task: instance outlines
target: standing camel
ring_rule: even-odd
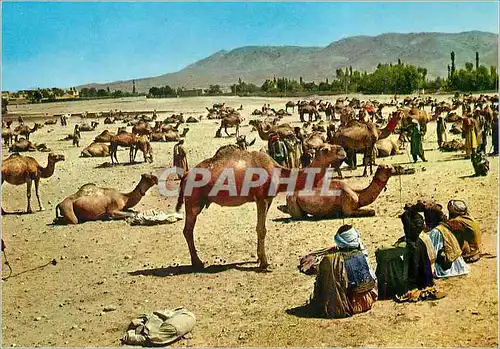
[[[35,181],[35,191],[40,211],[44,210],[39,196],[39,186],[40,178],[48,178],[52,176],[54,172],[56,163],[65,160],[64,155],[57,155],[51,152],[48,156],[48,164],[44,169],[33,157],[27,157],[16,153],[13,154],[3,161],[2,166],[2,186],[4,181],[14,185],[21,185],[26,183],[27,187],[27,213],[32,213],[31,202],[31,193],[32,181]],[[6,213],[5,212],[2,207],[2,214]]]
[[[288,108],[290,107],[292,108],[292,112],[294,112],[294,109],[296,105],[293,101],[288,101],[285,105],[285,110],[288,114]]]
[[[369,163],[371,176],[373,174],[372,163],[370,160],[372,156],[376,142],[380,139],[386,138],[393,132],[401,118],[400,114],[396,113],[391,119],[384,129],[378,129],[373,123],[369,122],[364,123],[357,120],[352,120],[344,127],[339,130],[333,138],[332,143],[337,144],[353,152],[356,150],[364,150],[364,169],[363,176],[367,176],[367,168]],[[356,158],[354,154],[354,162],[351,167],[356,167]]]
[[[242,119],[239,113],[235,112],[223,117],[221,121],[220,127],[216,133],[216,137],[219,138],[221,137],[221,132],[224,127],[225,133],[229,136],[230,136],[227,130],[228,127],[236,127],[236,137],[240,136],[239,135],[239,127],[242,121]]]
[[[196,268],[203,268],[203,263],[198,257],[194,242],[193,233],[197,218],[204,207],[208,207],[212,202],[222,206],[238,206],[250,202],[256,202],[257,208],[257,233],[258,239],[257,252],[260,269],[265,269],[269,266],[265,252],[266,220],[268,210],[275,195],[279,192],[286,191],[287,186],[280,183],[275,194],[270,192],[273,170],[278,169],[280,173],[279,178],[286,178],[290,176],[292,170],[278,165],[267,153],[252,151],[235,150],[220,152],[214,156],[199,163],[195,168],[208,170],[211,174],[208,183],[200,187],[193,188],[191,195],[185,195],[185,189],[187,181],[192,179],[190,175],[191,170],[181,181],[176,211],[179,212],[184,201],[186,214],[184,230],[184,234],[190,253],[192,266]],[[314,177],[314,184],[324,177],[326,169],[330,164],[344,158],[346,154],[341,147],[327,144],[319,150],[315,159],[309,167],[321,169]],[[243,182],[251,178],[245,179],[246,171],[251,168],[263,170],[267,173],[264,183],[256,187],[249,188],[248,193],[242,193]],[[226,191],[220,191],[214,194],[210,192],[219,185],[220,178],[229,178],[224,176],[228,169],[233,169],[236,195],[231,195]],[[298,173],[295,190],[303,189],[306,183],[307,173],[302,169],[293,169]]]
[[[29,139],[30,134],[41,128],[42,126],[41,124],[35,123],[34,127],[30,129],[27,125],[23,124],[22,124],[18,126],[14,129],[14,133],[15,141],[17,141],[19,135],[25,136],[25,137],[28,141]]]

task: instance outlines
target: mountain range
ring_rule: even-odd
[[[352,66],[356,70],[372,72],[379,63],[397,62],[400,58],[403,62],[427,68],[429,78],[446,77],[451,51],[455,51],[455,62],[457,69],[462,68],[466,62],[475,62],[475,52],[479,52],[481,64],[498,66],[498,34],[476,31],[449,33],[429,32],[404,34],[398,33],[388,33],[376,36],[353,36],[336,41],[325,47],[275,46],[245,46],[228,51],[222,50],[190,65],[179,71],[158,76],[135,79],[137,92],[146,92],[153,86],[164,86],[192,88],[204,88],[217,84],[226,86],[236,83],[240,77],[244,81],[260,85],[267,79],[283,76],[296,79],[302,78],[306,81],[322,81],[334,78],[336,69]],[[95,83],[78,86],[79,88],[86,87],[105,88],[109,86],[110,90],[132,91],[132,80],[99,84]]]

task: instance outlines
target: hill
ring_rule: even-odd
[[[457,33],[439,33],[433,32],[402,34],[398,33],[389,33],[376,36],[358,36],[342,39],[324,47],[272,46],[247,46],[228,51],[220,51],[206,58],[196,62],[177,72],[135,80],[137,92],[147,92],[151,86],[169,85],[173,87],[206,88],[211,84],[228,85],[236,83],[239,79],[259,85],[266,79],[275,76],[284,76],[297,79],[302,76],[305,81],[320,81],[326,78],[334,78],[336,69],[351,66],[357,70],[373,71],[378,63],[395,62],[400,58],[405,62],[425,67],[428,71],[428,77],[447,76],[447,66],[450,62],[450,52],[455,51],[457,68],[463,67],[466,62],[474,62],[476,50],[480,55],[480,63],[488,66],[493,65],[497,66],[498,58],[498,34],[476,31]],[[86,84],[78,87],[105,88],[109,86],[111,90],[132,91],[132,80],[97,84]]]

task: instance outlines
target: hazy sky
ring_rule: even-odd
[[[194,62],[223,49],[227,50],[248,45],[282,45],[323,46],[342,38],[355,35],[376,35],[388,32],[418,32],[431,31],[454,32],[478,30],[498,33],[498,2],[470,3],[405,3],[385,2],[336,3],[258,2],[223,3],[148,3],[130,2],[54,3],[2,2],[2,90],[14,90],[41,87],[67,87],[93,82],[105,82],[154,76],[177,71]]]

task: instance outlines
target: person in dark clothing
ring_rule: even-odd
[[[499,155],[499,149],[498,144],[499,140],[498,127],[499,127],[498,122],[498,112],[494,110],[493,120],[491,129],[492,133],[492,138],[493,152],[488,155],[497,156]]]
[[[419,237],[424,228],[424,219],[417,211],[408,208],[401,216],[405,237],[406,245],[409,251],[409,261],[407,289],[409,291],[415,289],[423,289],[429,286],[433,286],[433,276],[429,256],[425,242]]]
[[[73,145],[77,145],[75,146],[79,147],[79,142],[81,138],[80,130],[78,125],[75,125],[73,136]]]
[[[437,119],[437,138],[438,146],[441,147],[443,142],[447,140],[446,133],[446,126],[444,120],[441,116],[438,116]]]

